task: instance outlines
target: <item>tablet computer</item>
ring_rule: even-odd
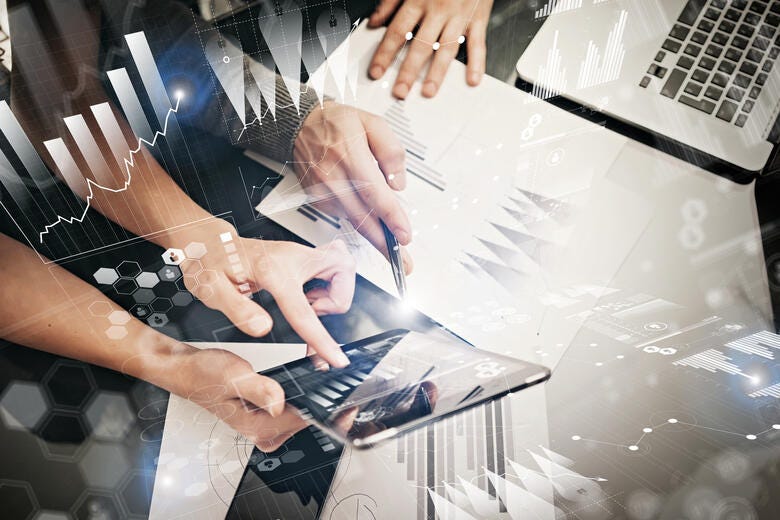
[[[318,370],[310,358],[304,358],[261,373],[275,380],[284,388],[286,402],[298,410],[302,417],[335,438],[359,448],[365,448],[475,406],[547,380],[552,375],[548,368],[509,357],[480,350],[455,336],[441,331],[425,333],[396,329],[342,346],[351,363],[347,367]]]

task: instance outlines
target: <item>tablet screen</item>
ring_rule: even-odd
[[[372,443],[440,417],[539,382],[549,378],[549,369],[477,349],[453,336],[396,330],[343,346],[351,364],[344,368],[321,371],[307,358],[262,373],[279,382],[284,389],[286,400],[304,415],[342,439],[359,444]]]

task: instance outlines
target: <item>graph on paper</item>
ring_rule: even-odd
[[[744,372],[737,364],[733,362],[733,358],[725,355],[724,353],[716,349],[708,349],[708,350],[689,356],[674,362],[673,365],[678,366],[683,366],[706,371],[714,374],[720,372],[733,375],[737,375],[748,379],[753,380],[753,376]]]
[[[548,51],[545,65],[539,67],[538,79],[537,83],[533,86],[532,93],[535,97],[546,99],[557,96],[566,90],[567,82],[566,69],[562,67],[562,56],[558,44],[559,33],[557,30],[554,35],[552,47]]]
[[[573,10],[582,7],[583,3],[583,0],[549,0],[544,6],[536,10],[534,16],[537,19],[549,16],[549,15]]]

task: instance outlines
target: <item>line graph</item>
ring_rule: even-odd
[[[170,116],[177,113],[183,96],[182,92],[176,92],[176,103],[174,107],[170,108],[165,118],[162,131],[155,131],[151,141],[139,136],[137,147],[128,153],[129,158],[124,158],[124,164],[127,175],[123,185],[119,188],[113,188],[103,185],[88,178],[85,178],[88,187],[88,191],[85,201],[86,203],[81,214],[77,216],[67,217],[58,215],[55,221],[46,225],[43,230],[39,234],[39,240],[42,244],[45,236],[56,226],[63,223],[71,224],[78,223],[83,223],[91,206],[91,202],[94,197],[94,188],[113,193],[120,193],[126,191],[130,188],[132,177],[131,168],[135,166],[135,162],[133,156],[141,151],[143,144],[153,147],[155,146],[159,137],[165,137],[167,133]]]
[[[579,435],[572,435],[571,440],[579,442],[582,441],[597,444],[607,445],[625,449],[631,452],[638,452],[644,440],[659,429],[665,426],[667,427],[677,425],[686,429],[699,429],[741,437],[753,441],[773,431],[780,431],[780,424],[773,424],[768,428],[757,433],[744,433],[706,426],[695,423],[682,421],[672,416],[665,421],[656,425],[649,426],[642,428],[642,433],[635,441],[630,444],[624,444],[595,439],[585,438]]]

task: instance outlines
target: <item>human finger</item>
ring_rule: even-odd
[[[460,20],[453,20],[448,23],[443,32],[440,39],[442,43],[440,47],[434,54],[432,61],[422,88],[422,94],[426,97],[432,97],[436,95],[443,81],[447,71],[450,65],[456,56],[461,42],[459,40],[462,34],[463,24]]]
[[[444,18],[440,14],[429,13],[423,21],[419,30],[415,36],[400,69],[392,91],[393,95],[400,99],[406,99],[412,85],[417,79],[425,63],[430,59],[435,47],[439,47],[439,37],[444,26]]]
[[[338,345],[333,339],[319,320],[315,312],[309,304],[306,297],[300,289],[283,285],[272,284],[269,290],[274,297],[280,309],[290,325],[309,347],[315,350],[319,356],[332,366],[341,367],[348,365],[349,361]]]
[[[357,144],[353,147],[352,160],[353,165],[351,175],[353,181],[358,181],[360,188],[357,193],[367,207],[375,210],[376,216],[384,221],[402,245],[407,245],[411,240],[411,226],[406,213],[401,206],[399,201],[387,184],[381,171],[376,163],[372,159],[372,154],[366,143]]]
[[[273,379],[254,373],[248,373],[235,378],[230,381],[236,396],[246,403],[265,410],[272,417],[277,417],[281,415],[284,409],[285,399],[284,392],[280,385]],[[252,410],[251,405],[248,409]]]
[[[227,277],[224,273],[212,270],[204,270],[197,275],[198,285],[190,289],[194,295],[210,308],[220,311],[238,328],[243,332],[254,337],[259,337],[268,333],[271,329],[273,324],[271,316],[260,306],[252,300],[241,294],[235,285]]]
[[[364,111],[360,111],[359,116],[365,129],[367,142],[389,186],[398,191],[406,188],[405,151],[399,139],[384,119]]]
[[[422,9],[415,3],[411,2],[407,3],[405,2],[395,15],[372,58],[369,68],[369,76],[373,79],[378,79],[382,77],[404,45],[407,41],[406,35],[412,31],[422,17],[423,13]]]
[[[402,0],[382,0],[371,15],[368,22],[369,27],[375,28],[384,24],[390,17],[399,5]]]
[[[474,19],[468,28],[467,43],[467,83],[472,86],[477,86],[480,82],[485,72],[486,52],[486,30],[487,20],[478,19]]]

